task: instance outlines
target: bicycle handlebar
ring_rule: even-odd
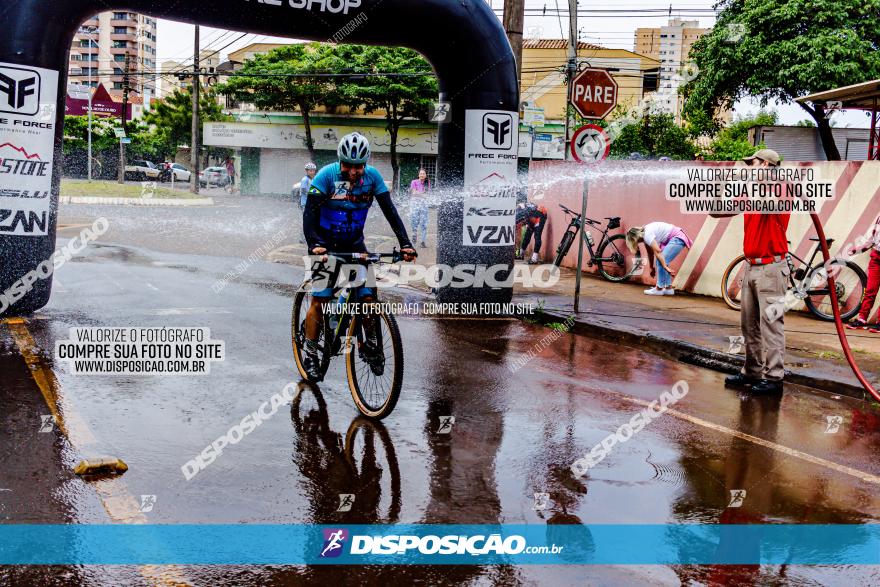
[[[562,208],[565,213],[575,216],[579,219],[581,217],[580,213],[574,211],[561,204],[557,204]],[[602,222],[587,217],[585,219],[587,223],[594,226],[603,224]]]
[[[403,260],[403,254],[396,249],[391,253],[372,253],[368,252],[364,253],[324,253],[329,257],[333,257],[344,261],[348,260],[363,261],[371,264],[380,262],[386,260],[395,263]]]

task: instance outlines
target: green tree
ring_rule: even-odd
[[[648,113],[640,118],[635,118],[633,122],[624,127],[617,138],[611,144],[610,156],[617,158],[626,158],[632,153],[637,152],[650,157],[659,157],[664,156],[679,160],[692,160],[696,152],[696,148],[682,128],[676,125],[673,116],[667,113]]]
[[[283,46],[248,60],[227,82],[216,87],[219,93],[230,95],[239,102],[251,103],[261,110],[293,111],[297,110],[302,114],[306,137],[306,146],[311,158],[315,160],[315,151],[310,118],[312,112],[320,105],[334,107],[342,104],[332,78],[319,76],[308,77],[312,74],[322,73],[327,64],[327,46],[316,43]]]
[[[730,125],[720,130],[710,145],[707,159],[713,160],[730,161],[740,160],[753,154],[758,150],[767,147],[763,142],[756,146],[749,141],[749,130],[757,126],[771,126],[776,124],[778,120],[778,115],[776,111],[767,111],[762,109],[752,117],[739,117]]]
[[[431,72],[431,65],[415,50],[399,47],[340,45],[330,47],[322,63],[339,71],[349,70],[355,75],[339,85],[341,98],[346,105],[363,108],[365,113],[384,111],[387,131],[390,137],[390,154],[393,173],[393,192],[397,192],[399,187],[399,164],[397,156],[397,142],[400,128],[405,121],[413,119],[428,121],[431,103],[438,99],[439,89],[436,77]],[[394,74],[389,76],[364,74],[374,74],[379,72]]]
[[[164,156],[176,153],[179,146],[191,144],[192,132],[192,98],[189,89],[182,91],[178,90],[163,100],[155,103],[152,108],[143,118],[143,122],[150,130],[143,129],[138,132],[139,127],[130,122],[127,126],[130,134],[144,132],[152,135],[143,139],[150,141],[150,147]],[[231,120],[231,117],[224,115],[218,101],[215,90],[206,90],[199,93],[200,122]],[[202,128],[200,124],[199,133],[199,144],[202,144]]]
[[[87,151],[88,145],[88,116],[78,116],[66,115],[64,119],[64,133],[63,152],[65,156],[82,151]],[[112,148],[118,144],[112,129],[114,125],[104,118],[92,116],[92,147],[94,154]]]
[[[64,120],[63,161],[63,173],[68,176],[81,177],[87,177],[88,161],[88,117],[67,115]],[[118,120],[92,116],[92,151],[93,177],[102,177],[104,171],[116,170],[119,140],[115,136],[112,128],[118,124]]]
[[[721,9],[713,29],[693,44],[690,54],[701,73],[684,87],[687,112],[713,113],[720,107],[731,108],[736,100],[745,96],[758,97],[764,105],[773,98],[785,104],[809,94],[880,77],[880,0],[720,0],[716,6]],[[816,123],[827,159],[839,161],[840,155],[835,145],[824,105],[798,103]],[[745,28],[741,38],[731,37],[731,26]]]

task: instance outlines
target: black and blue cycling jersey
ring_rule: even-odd
[[[354,186],[343,176],[339,162],[323,167],[312,181],[303,215],[303,229],[310,250],[320,246],[334,252],[356,252],[364,249],[363,233],[370,207],[375,199],[398,239],[401,248],[412,247],[404,224],[393,203],[387,187],[379,171],[369,165],[365,167],[364,174]]]

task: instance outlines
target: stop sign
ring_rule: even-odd
[[[585,118],[596,119],[603,119],[613,110],[617,103],[618,91],[618,84],[606,70],[602,69],[589,68],[584,70],[573,79],[571,95],[572,104],[579,114]]]

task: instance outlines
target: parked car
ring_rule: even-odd
[[[159,178],[160,170],[156,165],[149,161],[141,160],[136,160],[125,166],[125,179],[137,181],[155,180]]]
[[[177,163],[170,164],[170,171],[174,173],[174,182],[189,182],[191,178],[191,171],[182,165]],[[172,175],[166,171],[163,175],[162,179],[165,181],[170,181]]]
[[[215,166],[217,167],[209,167],[199,173],[199,182],[202,187],[215,186],[220,187],[224,187],[230,184],[231,180],[229,175],[225,167]]]

